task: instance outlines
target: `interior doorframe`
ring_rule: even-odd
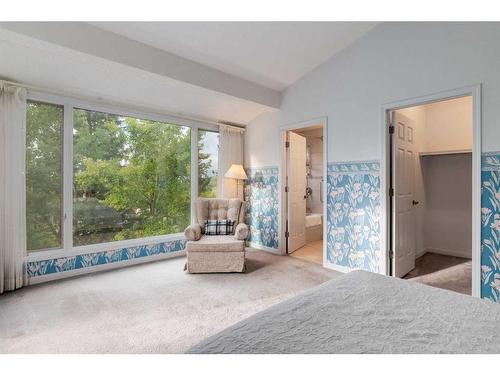
[[[280,221],[279,226],[280,230],[279,239],[280,255],[287,255],[287,251],[285,233],[287,228],[288,200],[285,190],[287,173],[286,135],[288,131],[292,131],[317,125],[322,125],[323,129],[323,188],[321,193],[323,197],[323,267],[326,267],[327,241],[326,242],[327,226],[327,175],[328,153],[328,129],[327,116],[285,125],[280,127],[281,143],[281,156],[279,178],[280,192],[279,196],[280,208]]]
[[[382,235],[381,242],[381,247],[383,254],[380,265],[381,273],[390,275],[391,260],[389,255],[390,249],[390,199],[389,195],[390,169],[390,160],[391,156],[389,127],[390,123],[390,112],[399,109],[468,96],[472,96],[472,124],[473,128],[472,155],[472,270],[472,296],[480,298],[480,294],[481,226],[481,149],[481,84],[477,84],[444,91],[428,95],[395,101],[382,105],[380,114],[381,134],[381,158],[380,173],[381,195],[381,231]]]

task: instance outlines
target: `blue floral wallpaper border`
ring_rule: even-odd
[[[185,240],[173,240],[154,244],[131,247],[79,255],[58,258],[46,260],[27,262],[26,267],[28,277],[34,277],[73,270],[129,260],[145,257],[178,252],[184,250],[185,246]]]
[[[380,266],[382,253],[380,246],[380,218],[381,214],[380,207],[381,203],[380,196],[380,161],[355,161],[349,162],[328,163],[327,188],[327,262],[332,264],[351,269],[361,269],[373,272],[380,272]]]
[[[249,226],[250,232],[248,241],[255,244],[274,249],[278,249],[278,238],[279,230],[278,226],[279,206],[279,189],[278,182],[279,168],[275,166],[270,167],[248,168],[246,171],[248,178],[245,183],[246,221]]]
[[[491,300],[495,302],[500,302],[500,152],[489,152],[482,154],[481,167],[481,297]]]

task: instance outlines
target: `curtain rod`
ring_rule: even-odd
[[[0,81],[11,85],[25,88],[31,90],[42,92],[49,94],[70,97],[76,99],[104,103],[102,104],[115,105],[121,107],[128,105],[121,103],[118,101],[109,101],[102,98],[75,94],[63,91],[45,88],[28,84],[10,81],[0,77]],[[155,113],[178,118],[184,120],[201,122],[217,126],[224,126],[236,129],[242,131],[246,131],[245,126],[236,124],[230,124],[202,118],[194,117],[196,116],[183,115],[165,111],[157,112],[154,109],[141,107],[134,107],[133,103],[131,110],[146,111],[152,111]]]

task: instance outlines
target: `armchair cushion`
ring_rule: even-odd
[[[187,240],[190,241],[197,241],[201,238],[202,230],[201,226],[198,224],[192,224],[185,229],[184,234]]]
[[[233,234],[235,221],[231,220],[208,220],[205,222],[204,235],[229,235]]]
[[[237,223],[242,222],[244,219],[245,209],[244,202],[238,199],[229,199],[207,198],[198,198],[196,205],[196,221],[202,228],[202,234],[205,234],[205,224],[206,220],[231,220]]]
[[[208,236],[204,234],[199,241],[191,241],[186,243],[186,249],[188,253],[199,252],[208,253],[235,252],[245,252],[245,245],[244,241],[235,239],[233,235],[212,235]]]
[[[234,237],[238,240],[246,240],[248,236],[249,232],[249,229],[247,225],[243,223],[239,223],[236,227],[235,229],[235,233]]]

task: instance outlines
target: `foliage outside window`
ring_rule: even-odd
[[[191,150],[191,131],[189,127],[162,122],[32,101],[28,101],[27,112],[26,161],[27,234],[28,251],[34,251],[63,248],[63,243],[70,243],[74,246],[90,245],[122,240],[143,238],[182,232],[190,221],[191,193],[191,152],[196,152],[198,157],[198,174],[199,192],[200,196],[215,197],[217,192],[218,133],[206,130],[198,131],[197,149]],[[72,189],[73,200],[72,229],[63,230],[63,213],[69,203],[63,197],[63,181],[71,182],[64,189]],[[64,111],[66,109],[73,112],[73,129],[69,137],[63,137],[63,130],[71,126],[65,123]],[[63,160],[73,160],[73,176],[63,176]],[[73,138],[73,147],[66,147],[62,140]]]
[[[64,111],[63,107],[50,104],[29,101],[27,105],[26,144],[26,209],[27,247],[28,251],[56,248],[62,248],[62,140]]]
[[[190,221],[190,128],[160,122],[79,109],[75,109],[73,124],[74,197],[73,202],[73,245],[75,246],[138,238],[182,232]]]
[[[213,198],[217,197],[218,158],[219,142],[219,133],[211,131],[202,130],[198,130],[198,192],[200,197]]]

